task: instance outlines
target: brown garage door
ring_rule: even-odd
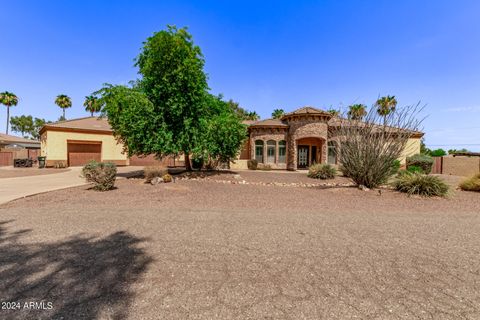
[[[101,142],[92,142],[84,143],[70,142],[67,144],[68,148],[68,166],[82,166],[88,163],[89,161],[94,160],[100,162],[101,160]]]

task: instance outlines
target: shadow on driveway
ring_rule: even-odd
[[[23,243],[21,238],[32,230],[9,231],[7,225],[13,221],[0,221],[0,301],[20,302],[20,310],[0,310],[0,318],[25,319],[95,319],[99,318],[120,319],[127,317],[128,308],[134,297],[130,286],[138,280],[152,260],[138,245],[146,239],[140,239],[125,232],[117,232],[103,238],[97,238],[79,235],[54,243]],[[37,302],[38,304],[31,309],[24,309],[24,303]],[[43,310],[33,310],[36,308],[43,308]],[[51,309],[47,303],[51,301]]]

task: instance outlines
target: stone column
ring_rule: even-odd
[[[327,140],[323,140],[322,142],[321,153],[321,163],[327,163],[328,159],[328,153],[327,144]]]
[[[295,139],[291,138],[290,137],[288,141],[287,152],[287,170],[294,171],[297,169],[297,143]]]

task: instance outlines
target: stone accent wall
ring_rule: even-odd
[[[288,143],[287,138],[288,128],[252,128],[250,131],[250,159],[255,159],[255,140],[261,140],[264,142],[263,159],[263,163],[269,165],[274,169],[286,169],[287,166],[286,163],[278,163],[278,150],[279,152],[278,143],[279,141],[283,140],[287,141],[287,152],[286,157],[288,160]],[[275,155],[276,163],[267,163],[267,141],[272,140],[276,141],[276,153]]]
[[[287,170],[297,170],[297,139],[306,138],[310,137],[323,139],[324,143],[322,145],[321,156],[322,162],[325,162],[327,157],[327,145],[326,143],[328,135],[328,125],[325,121],[321,121],[317,118],[311,117],[312,118],[307,117],[289,122],[289,128],[287,144]]]

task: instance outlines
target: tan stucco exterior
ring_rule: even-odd
[[[123,151],[123,145],[118,143],[117,142],[112,133],[90,133],[80,132],[64,131],[50,130],[46,129],[41,136],[41,155],[47,157],[47,165],[53,165],[54,162],[66,162],[68,158],[67,149],[68,141],[74,141],[97,142],[101,142],[101,160],[114,162],[120,165],[127,165],[127,155]]]
[[[406,158],[416,154],[420,153],[421,142],[421,138],[412,138],[408,139],[407,143],[403,151],[401,156],[398,160],[400,161],[402,165],[406,164]]]

